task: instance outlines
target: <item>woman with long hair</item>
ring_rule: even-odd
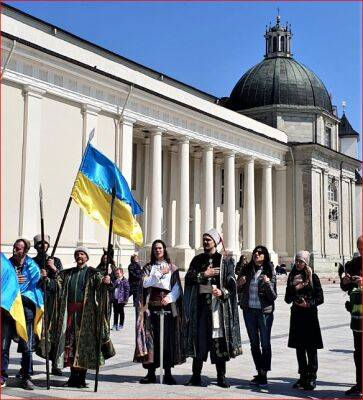
[[[288,277],[285,296],[286,303],[291,304],[292,302],[291,313],[288,346],[296,349],[296,353],[299,369],[300,378],[294,384],[292,388],[308,390],[313,390],[316,386],[316,378],[318,367],[317,349],[323,348],[321,332],[318,317],[318,312],[317,307],[324,302],[323,292],[318,276],[313,272],[309,265],[310,255],[309,251],[301,251],[296,254],[295,263]]]
[[[171,263],[165,244],[162,240],[156,240],[152,243],[150,261],[144,266],[143,291],[141,298],[141,305],[136,325],[136,345],[134,361],[143,363],[143,367],[148,370],[147,375],[139,381],[143,384],[156,383],[156,370],[160,365],[160,312],[164,312],[163,359],[163,366],[165,373],[163,384],[173,385],[177,383],[171,373],[171,368],[178,364],[185,362],[182,338],[183,301],[183,293],[177,266]]]
[[[263,386],[267,385],[267,373],[271,368],[271,332],[273,321],[274,302],[277,296],[276,291],[276,278],[274,269],[270,259],[269,252],[265,246],[259,245],[253,250],[250,262],[239,271],[237,283],[239,288],[239,304],[243,311],[243,315],[251,347],[251,351],[257,372],[250,384],[256,386]]]

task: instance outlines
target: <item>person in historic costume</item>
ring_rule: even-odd
[[[198,255],[193,258],[185,278],[185,293],[184,297],[186,326],[186,355],[193,358],[192,377],[186,384],[190,386],[200,386],[203,362],[207,360],[208,352],[210,352],[211,362],[216,365],[217,373],[217,385],[223,388],[230,387],[225,378],[226,370],[226,362],[242,353],[236,292],[236,283],[233,259],[229,256],[223,257],[217,250],[217,246],[222,240],[220,235],[215,229],[211,229],[203,235],[203,243],[204,253]]]
[[[19,341],[18,352],[22,352],[21,363],[21,368],[18,375],[21,380],[21,386],[27,390],[34,390],[34,385],[30,379],[32,372],[32,354],[35,349],[36,339],[40,339],[42,326],[43,304],[43,294],[38,285],[40,278],[40,271],[37,264],[27,254],[31,246],[27,239],[21,238],[16,240],[13,246],[13,255],[9,260],[15,269],[17,273],[26,324],[27,334],[28,341],[22,339]]]
[[[299,251],[295,257],[295,264],[288,277],[285,296],[285,300],[288,304],[292,303],[288,344],[288,347],[295,348],[297,358],[300,377],[293,385],[294,389],[313,390],[316,386],[316,382],[318,367],[318,356],[317,349],[323,348],[323,345],[317,307],[324,302],[323,291],[318,276],[313,272],[309,265],[310,255],[309,251]]]
[[[143,289],[141,303],[136,325],[136,345],[134,361],[143,363],[143,367],[148,370],[147,375],[139,381],[143,384],[156,383],[156,370],[160,365],[160,312],[164,311],[164,331],[163,342],[164,346],[163,359],[163,365],[165,373],[163,384],[173,385],[177,383],[171,373],[171,369],[176,365],[182,364],[185,360],[182,337],[183,311],[183,293],[177,266],[171,263],[164,242],[156,239],[152,244],[150,262],[144,266]]]
[[[114,356],[114,350],[109,337],[109,324],[105,312],[101,311],[103,305],[108,306],[108,299],[107,288],[110,283],[109,275],[104,276],[94,268],[87,265],[89,258],[89,250],[84,247],[76,247],[74,255],[77,266],[72,268],[61,271],[56,278],[57,298],[57,312],[53,314],[51,324],[55,325],[55,334],[52,345],[55,351],[54,365],[58,368],[70,367],[71,375],[65,386],[82,388],[86,386],[86,377],[87,369],[96,369],[98,361],[101,366],[105,359]],[[43,269],[42,276],[49,281]],[[101,343],[99,343],[100,333],[101,328]]]
[[[50,321],[52,316],[55,305],[55,294],[56,290],[55,285],[55,281],[54,279],[57,275],[63,268],[62,264],[60,259],[56,257],[51,258],[47,253],[50,245],[50,236],[46,234],[44,236],[44,245],[42,242],[41,234],[39,234],[34,237],[34,247],[37,251],[37,255],[33,259],[37,264],[41,268],[43,264],[43,260],[45,257],[45,265],[48,277],[52,278],[52,284],[48,285],[46,293],[47,295],[45,300],[46,302],[46,307],[47,321]],[[51,373],[57,376],[62,376],[62,371],[58,368],[52,366]],[[38,356],[44,356],[45,352],[42,351],[42,347],[38,347],[37,352]],[[48,335],[52,335],[52,332],[49,331],[49,322],[48,324]],[[50,357],[52,360],[52,349],[50,352]],[[46,254],[43,256],[43,248]]]

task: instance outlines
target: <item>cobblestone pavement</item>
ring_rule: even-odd
[[[35,373],[33,381],[37,386],[35,391],[24,391],[18,387],[18,382],[14,377],[19,368],[20,358],[16,351],[16,345],[12,344],[10,371],[11,378],[7,387],[2,390],[1,397],[5,399],[23,398],[175,398],[344,398],[344,391],[354,383],[353,340],[349,325],[350,317],[344,306],[346,296],[332,280],[324,279],[323,284],[325,303],[319,307],[319,315],[324,344],[324,349],[318,351],[319,365],[317,388],[309,392],[290,389],[297,376],[297,363],[294,349],[287,348],[290,307],[283,302],[285,277],[278,277],[278,296],[272,331],[272,371],[268,374],[269,386],[262,389],[253,389],[249,387],[249,381],[255,373],[247,335],[241,313],[241,329],[244,354],[227,363],[227,377],[232,388],[222,389],[215,385],[216,381],[215,369],[208,360],[203,369],[203,387],[188,387],[182,386],[191,374],[191,360],[173,370],[178,385],[170,386],[157,384],[142,385],[137,382],[145,373],[141,365],[132,362],[134,347],[134,309],[130,306],[126,306],[126,327],[121,331],[112,331],[112,337],[117,353],[100,371],[99,391],[94,394],[93,387],[94,370],[87,374],[87,380],[90,387],[86,389],[61,388],[69,375],[69,369],[65,369],[63,377],[51,377],[51,389],[47,391],[45,385],[45,362],[35,355],[34,362]]]

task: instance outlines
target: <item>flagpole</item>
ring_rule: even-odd
[[[51,257],[52,258],[54,257],[63,229],[69,210],[72,201],[72,197],[70,196],[68,200],[67,204],[60,227],[58,231],[56,239],[52,250]],[[93,138],[95,133],[95,129],[93,129],[90,133],[87,145],[84,152],[80,166],[77,172],[78,173],[81,169],[83,165],[84,161],[89,145]]]
[[[55,254],[63,229],[65,223],[69,210],[72,201],[72,197],[69,197],[68,201],[62,221],[59,229],[57,235],[50,257],[53,258]]]
[[[47,299],[47,280],[45,279],[43,280],[44,302],[44,320],[45,342],[45,348],[46,370],[46,386],[48,391],[50,389],[49,374],[49,360],[48,337],[48,317],[47,312],[48,314]],[[40,208],[41,228],[41,242],[42,250],[41,265],[41,269],[46,270],[46,263],[45,240],[44,226],[43,203],[43,196],[42,187],[40,184],[39,195]]]
[[[98,326],[99,330],[98,340],[97,345],[98,345],[96,370],[95,377],[94,388],[94,392],[97,392],[98,387],[99,369],[101,348],[102,346],[102,319],[105,313],[104,306],[105,306],[105,302],[103,298],[101,298],[99,310]],[[111,248],[112,244],[111,243],[113,223],[113,213],[114,203],[116,195],[116,187],[114,186],[112,190],[111,204],[110,211],[110,217],[108,237],[107,254],[107,265],[105,273],[105,277],[108,275],[108,269],[111,263]]]

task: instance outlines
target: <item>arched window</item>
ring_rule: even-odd
[[[273,39],[273,52],[276,52],[277,50],[277,39],[275,36]]]
[[[281,46],[280,51],[284,52],[286,51],[285,48],[285,38],[283,35],[281,38]]]

